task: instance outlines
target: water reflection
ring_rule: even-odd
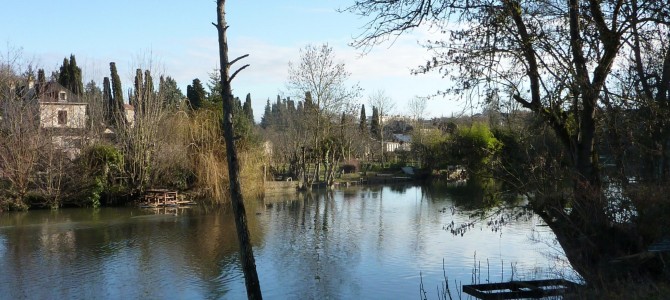
[[[267,298],[357,298],[412,298],[417,296],[420,272],[427,287],[436,287],[442,279],[442,259],[446,259],[446,270],[451,279],[469,284],[474,263],[488,260],[490,281],[507,280],[511,273],[510,263],[516,263],[517,276],[549,276],[542,271],[554,266],[543,253],[562,255],[546,245],[529,243],[529,236],[551,241],[552,236],[536,217],[522,219],[495,232],[485,225],[477,225],[461,238],[443,229],[446,224],[469,222],[470,211],[460,209],[448,194],[410,185],[358,188],[271,197],[250,203],[248,219],[262,288]],[[157,212],[126,208],[95,210],[32,211],[27,213],[4,214],[0,219],[0,285],[0,293],[7,298],[147,298],[183,299],[187,298],[236,299],[245,297],[244,284],[238,260],[234,223],[230,212],[222,209],[195,209]]]

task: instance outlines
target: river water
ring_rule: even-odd
[[[458,300],[457,284],[496,282],[518,279],[551,278],[570,273],[570,267],[563,263],[561,250],[553,242],[553,234],[533,214],[521,213],[503,216],[506,226],[495,226],[502,218],[498,216],[471,223],[464,232],[452,230],[479,219],[472,217],[465,198],[419,186],[361,187],[302,195],[273,195],[261,200],[250,200],[247,206],[250,228],[262,290],[266,299],[418,299],[422,282],[429,299],[437,299],[437,289],[447,276],[452,295]],[[5,213],[0,215],[0,299],[245,299],[244,279],[239,265],[234,224],[230,210],[201,208],[150,210],[131,208],[103,208]]]

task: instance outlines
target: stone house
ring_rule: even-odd
[[[76,157],[80,152],[86,138],[86,134],[88,127],[88,119],[87,104],[79,100],[79,98],[66,88],[54,81],[50,81],[43,87],[39,88],[40,92],[36,94],[36,99],[39,109],[39,126],[51,139],[53,145],[67,153],[70,158]]]
[[[385,146],[385,152],[404,151],[411,151],[412,140],[411,136],[404,134],[392,134],[390,139],[384,142]]]

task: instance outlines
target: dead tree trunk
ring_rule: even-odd
[[[224,135],[227,151],[227,158],[229,173],[231,201],[234,215],[238,239],[240,246],[240,255],[245,281],[248,299],[262,299],[262,295],[259,281],[256,269],[255,260],[246,219],[246,213],[241,190],[239,171],[240,168],[235,143],[233,123],[233,97],[230,83],[237,73],[249,65],[244,65],[230,76],[230,68],[232,64],[249,55],[244,55],[235,59],[231,63],[228,59],[228,49],[226,32],[228,27],[225,18],[225,0],[217,0],[217,24],[214,24],[218,31],[222,94],[224,114],[223,120],[224,130]]]

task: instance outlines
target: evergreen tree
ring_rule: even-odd
[[[81,68],[77,67],[75,56],[71,55],[69,59],[64,57],[63,63],[59,70],[57,81],[60,84],[71,91],[74,95],[82,95],[84,91],[82,79],[81,74]]]
[[[143,92],[142,105],[143,113],[146,113],[146,110],[149,102],[153,100],[155,95],[153,94],[155,93],[153,81],[150,70],[145,70],[144,75]]]
[[[110,99],[113,103],[113,104],[120,112],[124,112],[124,104],[123,91],[121,82],[116,66],[114,62],[110,62],[111,84],[111,92],[112,98]]]
[[[90,102],[88,103],[95,101],[100,101],[103,97],[103,93],[101,89],[99,88],[94,80],[92,80],[86,84],[84,92],[85,98]]]
[[[148,98],[153,98],[155,90],[154,89],[154,85],[150,70],[145,70],[144,79],[145,77],[144,85],[145,93],[145,97]]]
[[[64,58],[63,62],[59,70],[57,82],[61,85],[67,88],[69,88],[70,78],[69,79],[70,74],[69,69],[70,71],[69,60],[66,58]]]
[[[287,100],[286,106],[287,114],[290,116],[294,116],[296,112],[296,110],[295,101],[291,100],[290,97]]]
[[[370,131],[373,137],[378,139],[381,138],[381,134],[380,121],[377,107],[373,106],[372,117],[372,118],[370,126]]]
[[[304,111],[304,106],[302,101],[299,101],[296,108],[296,115],[301,116],[299,115],[303,115]]]
[[[246,98],[243,107],[243,112],[244,114],[251,123],[252,125],[256,123],[254,121],[253,110],[251,104],[251,97],[249,92],[246,96]]]
[[[265,106],[264,113],[261,119],[261,123],[260,124],[263,129],[270,127],[272,124],[271,125],[272,112],[270,103],[269,99],[268,99]]]
[[[198,104],[197,101],[195,93],[193,89],[192,85],[187,85],[186,91],[187,101],[188,106],[192,109],[197,109],[196,105],[197,106],[199,106],[199,102]]]
[[[105,117],[108,124],[114,124],[114,109],[116,105],[113,98],[110,81],[109,77],[104,77],[103,82],[103,103],[105,111]]]
[[[167,106],[171,106],[178,105],[184,97],[182,92],[177,85],[177,82],[173,78],[169,76],[165,77],[161,76],[159,86],[159,92],[164,100],[164,104]]]
[[[279,110],[278,105],[277,103],[273,103],[271,106],[270,122],[274,128],[275,127],[279,124],[277,122],[278,120]]]
[[[239,97],[235,97],[233,100],[233,114],[236,116],[243,115],[242,110],[242,103]]]
[[[192,85],[187,86],[187,96],[190,107],[195,110],[200,108],[205,100],[206,96],[206,92],[203,87],[201,81],[197,78],[193,80]]]
[[[133,99],[131,99],[131,104],[135,107],[136,111],[136,117],[138,112],[146,113],[147,106],[149,101],[154,98],[154,90],[153,79],[149,70],[142,71],[142,69],[137,69],[134,81],[134,88]]]
[[[367,118],[365,109],[365,105],[364,104],[361,106],[360,119],[359,128],[360,132],[364,134],[367,133]]]
[[[318,108],[316,107],[315,106],[315,105],[312,98],[311,92],[305,92],[305,101],[303,109],[306,114],[310,114],[315,113]]]
[[[211,73],[209,73],[209,77],[210,81],[207,84],[209,90],[209,94],[207,95],[206,100],[213,103],[222,103],[222,89],[220,77],[220,72],[217,68]]]
[[[276,103],[273,107],[273,122],[275,127],[279,126],[279,128],[285,128],[286,122],[286,112],[285,114],[286,99],[282,100],[281,101],[279,94],[277,97]],[[276,111],[275,109],[276,106]]]
[[[134,80],[134,95],[132,99],[129,99],[130,104],[134,107],[135,107],[136,111],[137,112],[142,110],[142,104],[141,102],[143,98],[143,77],[142,70],[140,69],[136,69],[136,72]]]
[[[239,97],[235,97],[234,101],[233,110],[233,122],[236,134],[241,138],[242,143],[238,144],[244,146],[248,140],[252,137],[253,120],[248,118],[248,115],[244,112],[244,107]],[[248,93],[247,98],[250,102],[250,96]]]
[[[70,83],[69,89],[76,95],[83,95],[84,91],[83,81],[82,76],[82,70],[77,65],[75,57],[72,53],[70,59],[69,69],[70,75],[69,74],[70,79]]]
[[[45,73],[44,69],[39,69],[37,75],[36,91],[38,95],[42,95],[41,94],[46,85],[46,80]]]

